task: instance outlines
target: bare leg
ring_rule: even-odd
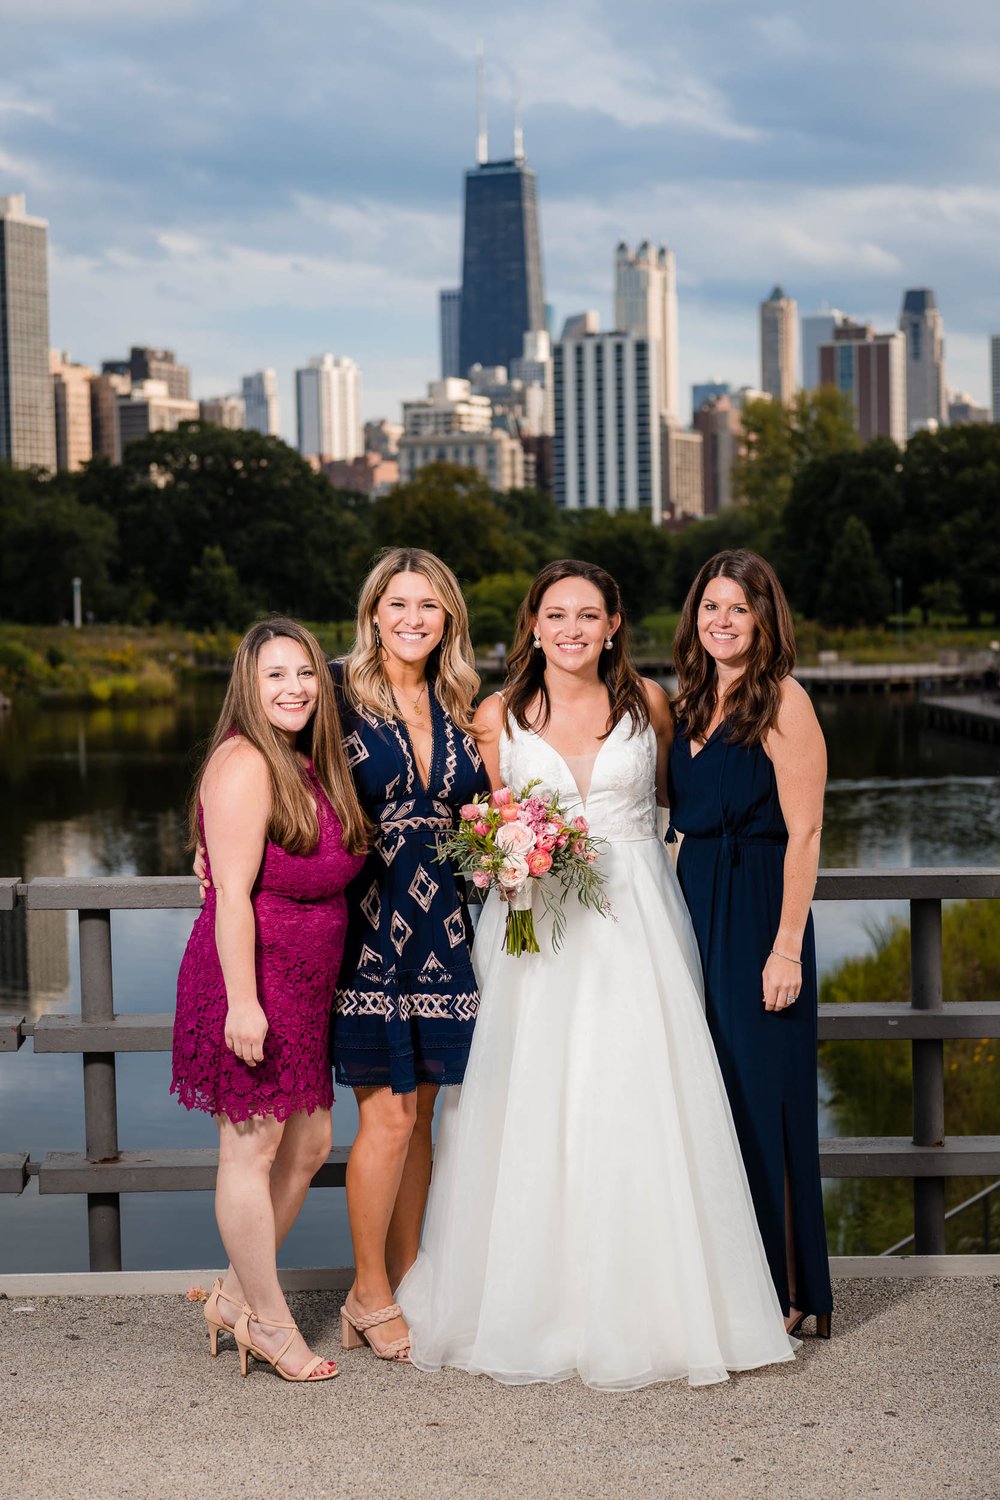
[[[315,1174],[327,1159],[332,1141],[331,1111],[316,1109],[311,1115],[302,1110],[291,1116],[286,1122],[270,1172],[269,1185],[275,1232],[275,1249],[280,1247],[296,1220]],[[223,1279],[223,1296],[226,1300],[219,1311],[230,1327],[234,1326],[240,1308],[247,1298],[231,1263]]]
[[[360,1124],[348,1161],[346,1178],[348,1206],[356,1272],[353,1293],[363,1311],[373,1312],[392,1303],[393,1297],[386,1266],[386,1240],[406,1161],[417,1112],[416,1093],[396,1095],[388,1089],[356,1088]],[[379,1337],[387,1342],[407,1336],[405,1320],[398,1318],[379,1326]]]
[[[255,1342],[265,1351],[275,1354],[289,1333],[272,1325],[293,1321],[278,1282],[275,1258],[275,1219],[270,1190],[270,1174],[287,1126],[268,1115],[237,1123],[217,1115],[220,1143],[215,1206],[220,1233],[244,1294],[260,1321],[253,1325]],[[281,1364],[288,1374],[296,1374],[312,1355],[304,1339],[296,1333]],[[315,1374],[325,1374],[329,1367],[323,1364]]]
[[[436,1099],[439,1091],[439,1085],[419,1085],[417,1092],[417,1107],[416,1118],[386,1239],[386,1263],[390,1286],[396,1288],[416,1259],[430,1180],[432,1147],[431,1128]]]

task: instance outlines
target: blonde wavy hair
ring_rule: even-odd
[[[192,848],[200,842],[199,815],[201,781],[207,764],[217,749],[234,733],[238,733],[262,754],[269,772],[271,803],[267,838],[291,854],[309,854],[316,846],[319,836],[318,814],[298,754],[309,755],[316,775],[342,825],[344,846],[352,855],[366,852],[370,826],[361,808],[344,749],[333,685],[321,646],[309,631],[288,618],[277,616],[254,624],[238,645],[223,704],[192,791],[189,807],[189,831]],[[308,724],[298,733],[294,747],[268,720],[262,707],[258,675],[258,658],[265,643],[285,637],[300,645],[312,664],[318,689],[316,706]]]
[[[442,706],[459,729],[472,734],[473,702],[480,686],[469,630],[468,614],[462,591],[454,574],[437,556],[423,549],[399,547],[381,553],[363,583],[359,595],[355,643],[344,661],[344,692],[349,704],[387,720],[399,717],[399,711],[375,636],[374,614],[393,577],[402,572],[426,576],[447,617],[441,641],[428,658],[425,671]]]

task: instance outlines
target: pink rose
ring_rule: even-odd
[[[569,836],[566,834],[560,834],[555,841],[556,848],[560,849],[564,848],[569,841]]]
[[[598,853],[592,850],[586,853],[585,857],[587,864],[592,864],[596,863],[598,859]]]
[[[530,875],[537,877],[545,874],[551,869],[553,861],[550,852],[537,848],[527,855],[527,864]]]
[[[474,833],[481,836],[488,834],[489,830],[489,824],[480,819],[474,823],[473,828]]]
[[[484,870],[475,870],[472,874],[472,880],[474,885],[480,889],[487,889],[490,883],[490,876],[488,872]]]
[[[529,875],[528,865],[523,855],[516,853],[510,853],[498,873],[498,880],[503,889],[509,893],[519,891]]]
[[[536,838],[535,847],[538,850],[551,851],[555,846],[556,842],[554,838],[549,838],[541,836]]]
[[[479,818],[481,810],[477,804],[473,803],[461,805],[460,812],[460,816],[463,821],[473,821]]]
[[[514,795],[510,788],[506,787],[500,787],[493,792],[491,800],[494,806],[499,808],[507,805],[514,801]]]
[[[581,815],[574,818],[572,823],[572,827],[579,832],[586,834],[589,830],[589,824],[586,818]]]
[[[511,803],[500,807],[500,818],[506,823],[510,823],[520,819],[522,810],[519,804],[515,803]]]
[[[527,825],[521,822],[506,822],[496,834],[496,843],[499,848],[511,853],[523,854],[534,847],[535,839],[533,832]]]

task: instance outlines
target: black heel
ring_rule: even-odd
[[[817,1315],[816,1320],[816,1331],[817,1337],[829,1340],[832,1335],[832,1314],[827,1314]]]
[[[793,1324],[786,1330],[789,1336],[795,1336],[801,1328],[807,1314],[803,1312],[799,1312]]]

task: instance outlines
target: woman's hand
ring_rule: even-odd
[[[212,887],[208,877],[205,845],[198,843],[193,862],[193,872],[200,884],[200,895],[203,903],[208,891]]]
[[[232,1004],[228,1007],[225,1029],[225,1045],[235,1056],[252,1068],[263,1061],[263,1045],[268,1029],[267,1019],[259,1003],[255,1000]]]
[[[792,1005],[798,997],[801,988],[802,974],[801,965],[792,961],[790,957],[780,956],[773,952],[769,955],[762,974],[762,988],[764,1008],[768,1011],[780,1011]]]

